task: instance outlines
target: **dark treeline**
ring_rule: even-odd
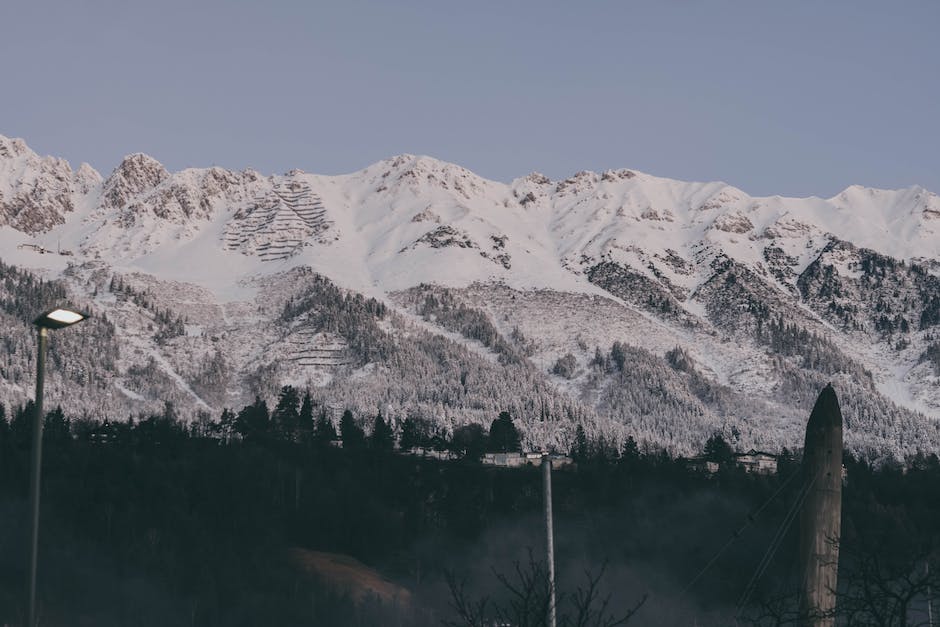
[[[169,405],[162,415],[122,423],[70,418],[57,409],[46,415],[40,573],[42,625],[438,625],[456,619],[447,580],[464,582],[467,597],[499,600],[506,592],[497,575],[512,577],[515,562],[524,564],[530,549],[537,561],[543,547],[540,474],[537,468],[503,469],[479,464],[483,451],[518,449],[518,435],[508,414],[496,416],[489,428],[463,427],[448,438],[413,419],[397,424],[386,417],[343,415],[336,424],[299,391],[285,387],[271,409],[261,398],[238,411],[183,424]],[[587,573],[605,573],[601,585],[615,615],[649,596],[630,624],[725,625],[739,612],[742,624],[787,624],[796,574],[796,530],[790,529],[766,572],[741,602],[756,569],[799,492],[798,459],[782,455],[777,475],[757,476],[725,463],[716,474],[698,472],[661,451],[639,449],[631,439],[622,447],[587,439],[581,430],[571,448],[578,467],[553,473],[559,594],[570,600]],[[913,625],[924,608],[926,587],[940,571],[937,554],[940,525],[940,462],[932,455],[875,468],[846,456],[841,606],[855,625]],[[19,624],[24,594],[30,406],[0,414],[0,624]],[[411,592],[410,600],[397,604],[359,597],[309,573],[297,559],[297,549],[351,555]],[[450,449],[464,456],[454,462],[397,453],[394,446]],[[717,435],[708,442],[705,455],[719,462],[728,460],[731,448]],[[738,533],[709,569],[702,569]],[[340,435],[343,448],[330,444]]]

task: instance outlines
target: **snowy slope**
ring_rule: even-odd
[[[769,323],[782,318],[825,341],[847,366],[833,372],[870,372],[872,389],[905,411],[940,417],[940,367],[932,368],[929,356],[939,337],[931,298],[940,298],[940,197],[922,188],[879,190],[853,186],[832,198],[753,197],[725,183],[682,182],[628,170],[582,172],[560,182],[535,174],[507,183],[486,180],[461,167],[423,156],[399,155],[342,177],[293,172],[274,176],[212,168],[171,173],[147,155],[130,155],[104,180],[85,164],[75,171],[63,160],[35,155],[22,140],[0,139],[0,260],[69,281],[75,291],[106,311],[116,306],[91,276],[131,277],[186,320],[188,338],[160,346],[147,339],[145,323],[128,321],[139,355],[121,362],[125,370],[147,355],[197,408],[237,402],[238,380],[278,382],[256,377],[263,356],[273,345],[301,370],[282,373],[286,380],[337,381],[338,367],[320,366],[320,350],[330,363],[345,364],[346,337],[301,323],[284,335],[258,330],[278,314],[266,291],[294,269],[309,268],[344,288],[387,302],[407,317],[416,315],[395,295],[425,283],[451,288],[489,317],[504,337],[518,330],[529,339],[527,362],[544,375],[557,358],[571,351],[582,365],[617,339],[661,356],[675,346],[687,347],[705,378],[738,394],[763,395],[775,408],[795,371],[829,375],[823,366],[780,354],[780,338],[766,335]],[[228,360],[228,392],[207,401],[185,383],[186,360],[208,358],[220,349]],[[548,377],[559,390],[592,404],[588,368],[572,382]],[[295,347],[313,342],[318,348],[308,355]],[[244,343],[251,332],[264,341]],[[39,252],[69,250],[69,256]]]
[[[834,236],[898,259],[940,260],[940,197],[919,187],[893,191],[851,187],[833,198],[754,198],[724,183],[687,183],[626,170],[579,174],[558,183],[535,174],[506,184],[483,179],[463,168],[427,157],[400,155],[349,175],[331,177],[295,172],[267,178],[253,171],[231,172],[217,168],[170,173],[146,155],[131,155],[103,182],[86,166],[69,181],[68,165],[60,160],[36,157],[20,140],[1,139],[0,146],[14,146],[0,153],[2,199],[13,198],[26,187],[44,187],[37,178],[51,168],[62,167],[61,203],[36,201],[45,212],[58,208],[63,225],[44,222],[38,233],[12,225],[46,246],[55,241],[91,256],[172,274],[180,262],[165,260],[172,252],[197,265],[225,256],[220,251],[239,251],[259,273],[306,263],[330,276],[347,273],[351,289],[390,291],[429,281],[458,285],[497,279],[517,287],[591,290],[576,275],[589,263],[604,259],[648,269],[650,262],[676,284],[693,291],[700,277],[676,271],[676,263],[693,262],[701,249],[717,249],[735,259],[755,266],[763,260],[762,251],[773,244],[798,261],[792,267],[798,274]],[[203,259],[183,250],[191,241],[206,249]],[[291,193],[298,197],[294,207],[284,199]]]

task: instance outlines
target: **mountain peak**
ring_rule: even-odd
[[[85,193],[86,188],[73,173],[67,161],[54,157],[39,157],[22,139],[0,136],[0,225],[7,224],[22,232],[32,234],[42,233],[64,222],[66,214],[74,210],[75,206],[73,196],[75,192]]]
[[[32,152],[24,140],[19,138],[9,138],[0,134],[0,158],[14,158],[26,155]]]
[[[404,153],[382,161],[381,163],[392,170],[400,173],[400,175],[409,175],[415,173],[459,172],[465,174],[472,174],[469,170],[459,165],[445,161],[426,155],[417,155]]]
[[[169,173],[159,161],[143,153],[135,153],[125,157],[120,164],[112,173],[105,182],[103,192],[103,202],[106,206],[117,208],[125,205],[133,198],[148,190],[152,189],[170,177]]]
[[[503,185],[488,180],[461,166],[424,155],[401,154],[379,162],[361,171],[358,175],[370,180],[376,191],[394,193],[400,190],[411,190],[407,193],[420,195],[435,190],[459,197],[463,201],[482,194],[493,187]]]
[[[124,157],[120,165],[116,168],[114,173],[120,173],[126,176],[130,173],[146,171],[159,172],[168,175],[167,171],[159,161],[144,153],[132,153]]]
[[[87,179],[96,183],[100,183],[102,180],[101,174],[86,162],[82,162],[76,171],[76,175],[84,179]]]
[[[539,172],[533,172],[523,178],[522,181],[539,185],[551,185],[552,181],[550,178]]]

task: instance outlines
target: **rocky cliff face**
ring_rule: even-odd
[[[8,225],[19,231],[29,234],[42,233],[64,223],[67,216],[75,210],[77,201],[91,193],[100,184],[101,178],[88,164],[82,164],[78,170],[73,172],[68,162],[62,159],[51,157],[39,157],[20,139],[10,139],[0,136],[0,225]]]
[[[127,205],[139,196],[154,189],[158,185],[171,176],[158,161],[144,154],[138,153],[126,157],[103,184],[101,203],[105,209],[119,209]]]

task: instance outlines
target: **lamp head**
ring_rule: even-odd
[[[55,308],[44,313],[37,317],[33,322],[34,325],[49,329],[57,329],[73,325],[82,321],[88,318],[90,314],[66,308]]]

